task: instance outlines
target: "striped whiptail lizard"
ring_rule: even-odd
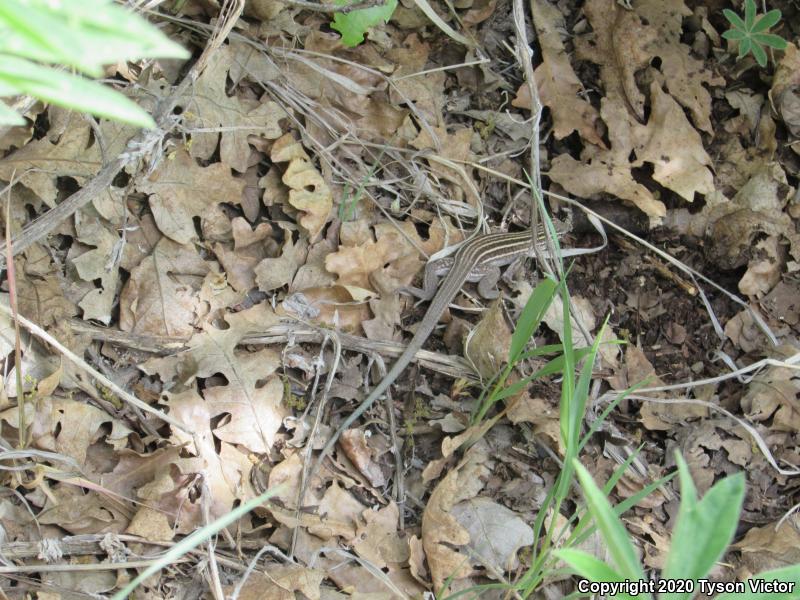
[[[409,344],[384,377],[352,414],[341,424],[324,446],[311,471],[312,478],[325,457],[329,455],[339,438],[392,384],[414,358],[434,329],[443,313],[465,282],[479,281],[479,292],[485,297],[490,297],[491,288],[499,279],[499,267],[508,265],[524,256],[532,256],[534,252],[531,230],[511,233],[492,233],[473,237],[464,242],[452,255],[428,262],[425,269],[424,289],[406,288],[410,292],[425,299],[432,299],[427,311],[418,326]],[[544,227],[539,226],[536,243],[539,250],[545,250],[546,233]],[[445,272],[448,273],[436,291],[436,282]],[[557,234],[561,237],[565,232],[564,228],[557,228]]]

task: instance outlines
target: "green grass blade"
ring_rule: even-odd
[[[557,283],[551,279],[545,277],[536,287],[529,298],[516,324],[511,340],[508,362],[512,364],[517,361],[536,330],[540,325],[546,311],[552,302],[557,288]]]
[[[605,494],[597,486],[588,471],[575,458],[574,467],[590,512],[593,517],[614,561],[616,568],[624,577],[634,580],[644,579],[644,573],[633,546],[622,523],[614,512]]]
[[[624,581],[624,578],[615,571],[612,567],[588,553],[580,550],[569,548],[566,548],[554,551],[554,555],[568,564],[582,577],[591,581]]]
[[[676,524],[672,534],[671,546],[662,578],[686,578],[697,579],[706,576],[715,563],[724,553],[735,533],[745,493],[745,479],[741,472],[718,481],[698,502],[695,488],[687,464],[680,454],[676,452],[676,457],[681,486],[681,501]],[[673,593],[660,596],[661,600],[681,600],[690,598],[691,593]]]

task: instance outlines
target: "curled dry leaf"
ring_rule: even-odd
[[[291,283],[298,270],[306,261],[308,254],[308,243],[307,238],[294,239],[294,228],[291,224],[279,222],[278,224],[284,231],[284,242],[279,258],[263,258],[255,268],[255,281],[261,291],[270,292]]]
[[[488,378],[497,373],[503,365],[507,362],[511,339],[511,332],[503,313],[501,301],[497,300],[491,304],[472,333],[467,338],[465,345],[465,354],[467,358],[476,368],[482,377]]]
[[[351,429],[346,431],[341,435],[339,443],[347,457],[359,471],[370,483],[373,487],[383,487],[386,483],[386,479],[379,465],[375,460],[375,450],[370,447],[369,443],[364,431],[360,429]]]
[[[309,239],[313,242],[317,240],[322,229],[330,216],[333,203],[332,193],[322,176],[312,164],[307,154],[300,143],[294,140],[291,134],[287,134],[276,141],[271,152],[272,161],[278,163],[289,162],[283,174],[282,181],[289,189],[289,196],[288,201],[291,206],[303,213],[298,222],[307,233]]]
[[[754,377],[748,384],[747,390],[741,400],[741,406],[748,418],[756,422],[770,421],[770,430],[777,431],[800,432],[800,410],[798,410],[797,399],[800,395],[800,382],[796,375],[796,371],[787,367],[770,366]],[[779,359],[788,358],[794,350],[790,347],[782,347],[784,356],[775,357]]]
[[[800,52],[795,44],[789,43],[785,49],[776,69],[769,95],[773,107],[791,133],[796,138],[800,138]],[[797,152],[797,144],[791,146]]]

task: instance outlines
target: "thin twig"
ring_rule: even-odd
[[[381,0],[366,0],[365,2],[349,5],[339,5],[323,4],[312,2],[305,0],[282,0],[285,4],[312,11],[324,13],[339,13],[346,14],[357,10],[361,10],[371,8],[378,6],[384,6],[386,3]]]

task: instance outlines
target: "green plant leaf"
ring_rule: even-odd
[[[723,9],[723,13],[725,17],[735,29],[743,31],[747,29],[744,22],[738,14],[733,11],[729,9]]]
[[[563,548],[553,552],[554,556],[562,560],[568,564],[582,577],[591,581],[624,581],[624,578],[615,571],[611,566],[592,555],[583,551],[571,548]]]
[[[751,31],[755,23],[756,9],[756,5],[755,0],[745,0],[745,8],[744,6],[745,14],[744,20],[745,24],[745,28],[747,31]]]
[[[764,33],[757,33],[752,36],[753,42],[757,44],[764,45],[780,50],[786,49],[788,42],[779,36],[774,34]]]
[[[748,54],[751,49],[752,45],[752,41],[749,37],[745,37],[739,44],[739,52],[738,57],[741,58]]]
[[[557,283],[551,279],[545,277],[536,287],[529,298],[517,322],[511,339],[508,362],[512,364],[516,362],[541,322],[547,309],[553,301],[557,287]]]
[[[765,67],[767,64],[767,60],[768,58],[766,52],[760,44],[753,42],[751,50],[757,62],[761,67]]]
[[[387,0],[386,4],[365,9],[358,10],[347,13],[334,13],[334,19],[331,24],[331,28],[340,32],[342,38],[342,42],[345,46],[352,47],[356,46],[363,42],[365,33],[373,26],[387,22],[392,15],[397,6],[397,0]],[[337,4],[344,5],[351,3],[346,0],[337,0]]]
[[[29,94],[54,104],[104,117],[115,119],[142,127],[153,127],[154,123],[151,116],[132,101],[107,86],[73,75],[48,68],[21,58],[4,55],[0,55],[0,82],[16,89],[20,93]]]
[[[634,580],[644,579],[644,573],[634,548],[623,525],[614,512],[606,496],[597,486],[589,473],[578,460],[574,459],[573,464],[590,512],[596,523],[606,545],[614,561],[617,571],[627,578]]]
[[[761,16],[752,28],[750,33],[759,33],[764,32],[776,24],[781,18],[782,12],[778,9],[773,9]]]
[[[736,41],[744,39],[748,35],[744,31],[737,29],[730,29],[723,32],[722,37],[729,40]]]
[[[755,581],[762,580],[771,582],[775,580],[794,584],[792,590],[788,593],[782,593],[754,592],[748,587],[745,594],[735,593],[724,593],[717,595],[715,600],[796,600],[800,594],[800,564],[760,573],[751,577],[750,580]],[[749,586],[749,582],[744,583]]]
[[[742,472],[719,480],[698,503],[696,490],[687,465],[682,456],[676,452],[676,458],[680,480],[681,500],[676,524],[673,530],[670,550],[662,577],[666,579],[701,578],[708,574],[714,564],[724,553],[735,533],[745,493],[745,481]],[[661,594],[659,600],[681,600],[690,598],[692,593],[681,593]]]
[[[74,68],[88,75],[101,76],[103,65],[121,61],[152,57],[188,58],[188,52],[139,16],[107,0],[82,0],[78,2],[50,2],[46,0],[3,0],[0,4],[0,51],[45,63],[60,63]]]
[[[10,126],[15,126],[24,125],[26,122],[24,118],[13,110],[8,107],[4,102],[0,101],[0,124]]]

